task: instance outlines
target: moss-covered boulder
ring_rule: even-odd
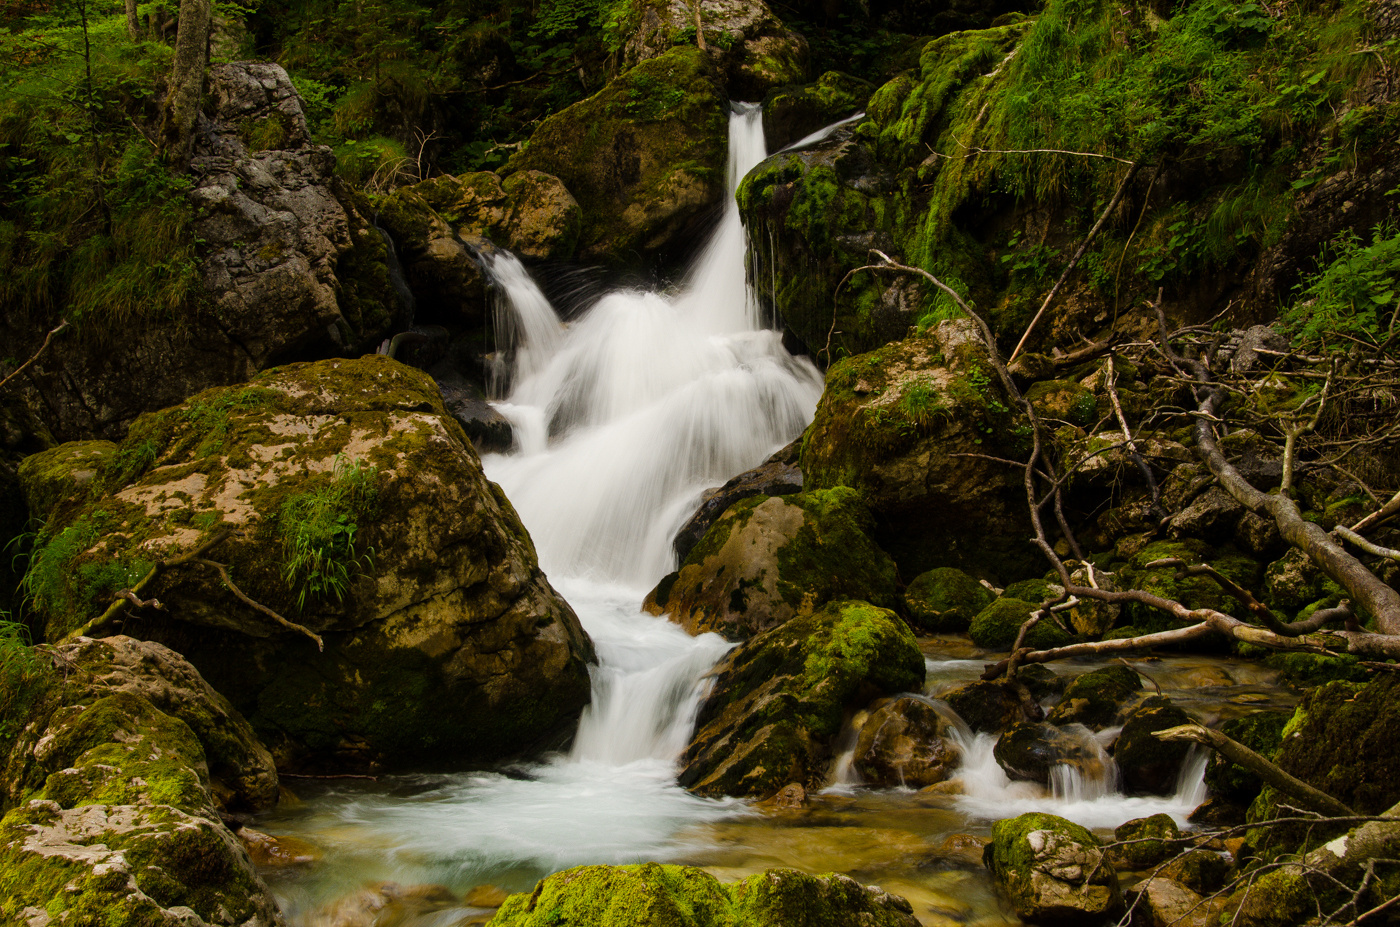
[[[1187,713],[1154,696],[1127,717],[1114,749],[1114,757],[1122,776],[1124,791],[1130,794],[1152,794],[1165,795],[1174,793],[1184,763],[1191,750],[1191,744],[1180,742],[1164,742],[1153,736],[1155,732],[1195,722]]]
[[[676,575],[666,578],[647,598],[643,608],[655,614],[665,614],[693,634],[715,631],[735,641],[778,626],[796,616],[809,614],[831,600],[860,599],[891,609],[897,605],[896,569],[892,560],[870,539],[873,522],[857,491],[843,487],[791,495],[750,497],[733,505],[692,549]]]
[[[3,719],[20,730],[7,756],[0,805],[8,809],[0,823],[0,921],[8,923],[156,925],[227,924],[269,927],[282,923],[272,897],[255,872],[243,846],[222,822],[220,807],[264,808],[277,798],[277,779],[269,754],[255,741],[245,721],[203,683],[189,663],[159,645],[119,637],[108,641],[82,639],[42,654],[64,668],[29,682],[41,690],[21,716]],[[11,693],[4,693],[0,702],[12,708]]]
[[[678,247],[701,228],[725,192],[727,144],[727,106],[722,84],[707,56],[694,47],[676,47],[623,73],[596,94],[543,120],[523,150],[511,158],[508,173],[532,170],[558,177],[575,197],[582,211],[580,255],[589,260],[623,263]]]
[[[110,441],[79,441],[64,444],[23,458],[18,466],[18,482],[31,516],[42,521],[59,502],[84,492],[95,477],[103,471],[118,447]]]
[[[1127,712],[1137,705],[1142,687],[1141,677],[1131,669],[1121,666],[1110,666],[1078,676],[1065,688],[1062,698],[1047,714],[1047,721],[1056,724],[1080,723],[1095,730],[1121,723]]]
[[[832,744],[847,711],[857,709],[876,697],[919,690],[924,678],[924,661],[909,627],[893,613],[858,600],[829,603],[814,614],[796,617],[739,645],[715,668],[713,689],[699,710],[696,731],[682,758],[681,784],[702,795],[767,796],[792,781],[808,787],[822,785]]]
[[[524,749],[572,723],[588,696],[589,643],[571,610],[540,573],[531,541],[504,495],[481,472],[479,461],[427,375],[377,355],[276,368],[240,387],[205,391],[176,407],[140,418],[92,490],[57,505],[39,539],[30,570],[35,604],[51,639],[57,639],[106,608],[114,590],[135,584],[157,564],[209,544],[200,562],[163,569],[143,591],[167,607],[142,613],[142,634],[178,649],[246,715],[281,762],[363,766],[499,756]]]
[[[941,567],[919,574],[908,586],[904,595],[904,601],[912,622],[919,629],[935,633],[961,632],[967,630],[975,616],[993,602],[993,594],[967,573],[952,567]]]
[[[1256,588],[1261,577],[1261,567],[1258,562],[1230,548],[1213,548],[1201,541],[1188,539],[1148,543],[1132,557],[1128,567],[1122,571],[1121,588],[1134,588],[1180,602],[1189,609],[1210,608],[1235,616],[1242,616],[1244,607],[1238,600],[1224,592],[1218,583],[1207,576],[1182,575],[1176,567],[1150,565],[1157,561],[1176,558],[1188,565],[1208,563],[1223,575],[1246,589]],[[1180,621],[1142,603],[1128,603],[1124,608],[1125,620],[1142,633],[1184,626]]]
[[[764,99],[763,120],[766,140],[770,151],[778,151],[825,127],[855,114],[864,107],[875,87],[867,82],[839,71],[828,71],[811,84],[781,87],[769,93]]]
[[[941,696],[972,730],[977,732],[998,733],[1016,723],[1025,720],[1025,710],[1021,699],[1015,687],[1003,681],[975,681],[946,692]]]
[[[825,391],[802,442],[801,465],[808,490],[845,485],[860,489],[878,521],[877,542],[892,555],[907,577],[937,567],[956,566],[978,576],[1023,575],[1044,570],[1044,564],[1026,539],[1032,536],[1020,475],[1015,469],[986,459],[989,454],[1021,455],[1026,435],[986,358],[986,352],[971,321],[946,321],[922,334],[831,365],[827,373]]]
[[[926,699],[918,696],[902,696],[872,706],[870,715],[860,730],[852,762],[864,782],[874,785],[919,788],[944,781],[959,763],[962,754],[952,740],[953,724]]]
[[[909,901],[837,874],[815,876],[789,869],[770,869],[733,884],[723,884],[703,870],[692,867],[648,863],[628,866],[582,866],[551,875],[539,883],[533,892],[509,896],[491,923],[496,927],[542,927],[566,923],[602,927],[847,927],[917,927]]]
[[[1158,866],[1177,854],[1181,848],[1172,842],[1180,837],[1180,831],[1174,820],[1167,814],[1159,813],[1148,817],[1131,820],[1117,827],[1114,833],[1114,843],[1119,845],[1112,847],[1109,852],[1110,859],[1119,869],[1142,870]]]
[[[1107,756],[1087,728],[1077,725],[1061,728],[1042,722],[1021,722],[1013,725],[1001,734],[994,749],[994,758],[1010,779],[1051,785],[1053,771],[1059,766],[1077,770],[1085,779],[1103,781],[1108,767]]]
[[[1260,711],[1230,720],[1221,725],[1221,732],[1266,758],[1271,757],[1281,742],[1283,730],[1293,715],[1287,711]],[[1247,806],[1259,793],[1262,783],[1257,775],[1213,753],[1205,773],[1205,782],[1213,795],[1238,805]]]
[[[1002,596],[986,607],[972,619],[968,632],[974,643],[988,650],[1005,651],[1013,647],[1022,626],[1040,606],[1040,602],[1031,602],[1009,596]],[[1045,619],[1036,624],[1026,635],[1022,645],[1040,650],[1063,646],[1073,642],[1073,638],[1054,623],[1053,619]]]
[[[983,858],[999,890],[1008,898],[1017,916],[1030,923],[1049,925],[1084,925],[1100,923],[1123,911],[1123,901],[1112,866],[1105,859],[1097,841],[1087,829],[1057,816],[1041,813],[1031,813],[997,822]]]
[[[803,475],[797,464],[798,442],[794,441],[773,454],[761,464],[732,478],[721,486],[705,491],[695,512],[677,532],[672,542],[678,561],[683,563],[713,524],[735,503],[754,496],[774,496],[800,493],[803,488]]]

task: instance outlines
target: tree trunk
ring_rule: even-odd
[[[193,138],[193,132],[202,100],[212,15],[212,0],[181,0],[172,74],[161,131],[162,146],[175,166],[182,168],[188,165]]]
[[[125,10],[127,30],[130,39],[134,42],[142,40],[142,31],[138,15],[137,6],[137,0],[125,0]]]

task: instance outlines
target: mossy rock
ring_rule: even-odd
[[[714,688],[699,709],[696,732],[682,758],[681,784],[702,795],[768,796],[792,781],[812,788],[823,783],[832,740],[840,730],[845,713],[859,708],[874,697],[919,690],[924,680],[924,659],[908,626],[890,611],[859,601],[832,602],[810,615],[796,617],[737,646],[714,671]]]
[[[1312,687],[1338,681],[1353,682],[1364,682],[1371,678],[1371,673],[1361,666],[1358,658],[1347,654],[1321,654],[1294,652],[1270,654],[1265,660],[1266,665],[1278,670],[1283,681],[1298,687]]]
[[[1123,846],[1115,847],[1110,850],[1110,858],[1119,869],[1143,870],[1155,867],[1179,853],[1178,846],[1170,842],[1180,837],[1180,831],[1175,822],[1169,815],[1160,813],[1149,817],[1131,820],[1117,827],[1114,833],[1114,842],[1126,842]]]
[[[1039,602],[1034,603],[1006,596],[1002,596],[977,614],[969,627],[969,635],[978,646],[989,650],[1004,651],[1011,649],[1023,624],[1040,606]],[[1048,649],[1073,643],[1073,638],[1049,620],[1041,620],[1025,637],[1022,645],[1037,649]]]
[[[136,422],[102,478],[106,491],[59,502],[36,546],[39,612],[50,640],[59,638],[104,608],[114,589],[135,584],[155,562],[224,536],[211,551],[247,596],[307,629],[296,634],[231,594],[217,570],[193,566],[162,572],[147,589],[179,619],[154,614],[142,623],[143,636],[176,648],[245,715],[283,763],[365,766],[499,756],[526,749],[572,724],[589,696],[591,645],[570,608],[543,579],[528,534],[498,487],[486,480],[473,449],[428,375],[382,356],[275,367],[242,386],[210,390]],[[297,551],[319,550],[321,568],[296,567]],[[329,512],[334,530],[308,520],[319,505]],[[311,632],[323,638],[324,651],[306,637]]]
[[[1202,849],[1194,849],[1179,855],[1163,868],[1161,875],[1187,887],[1196,893],[1204,895],[1217,891],[1224,885],[1232,867],[1230,860],[1220,854]]]
[[[998,733],[1015,723],[1024,720],[1024,710],[1020,699],[1013,686],[1001,681],[979,681],[966,684],[948,692],[941,696],[972,730],[979,732]]]
[[[1124,791],[1129,794],[1150,794],[1165,795],[1174,793],[1181,769],[1191,750],[1191,744],[1182,742],[1163,742],[1152,736],[1155,732],[1194,722],[1191,717],[1162,698],[1154,697],[1146,701],[1128,716],[1114,748],[1114,757],[1122,776]]]
[[[1063,694],[1071,680],[1057,673],[1044,664],[1034,663],[1018,667],[1016,680],[1026,686],[1037,701],[1042,701],[1048,698],[1057,697]]]
[[[1177,557],[1187,564],[1208,563],[1223,575],[1246,589],[1257,588],[1262,573],[1258,562],[1229,548],[1213,548],[1196,539],[1155,541],[1147,545],[1131,558],[1129,567],[1123,571],[1123,588],[1135,588],[1179,602],[1189,609],[1209,608],[1237,617],[1244,615],[1244,607],[1238,600],[1224,592],[1216,582],[1207,576],[1178,576],[1175,567],[1147,567],[1151,562]],[[1124,610],[1127,621],[1137,629],[1152,632],[1185,626],[1182,621],[1141,603],[1129,603]]]
[[[957,567],[977,576],[1026,575],[1044,571],[1044,561],[1025,540],[1032,536],[1021,481],[1014,469],[986,460],[990,453],[1020,455],[1021,425],[987,361],[985,348],[970,321],[944,321],[924,333],[833,364],[827,371],[825,391],[803,439],[800,459],[806,489],[818,489],[844,485],[859,489],[877,519],[876,541],[896,560],[905,576],[914,576],[936,567]]]
[[[997,822],[993,827],[992,838],[985,851],[984,860],[998,889],[1006,896],[1017,916],[1028,922],[1040,924],[1086,924],[1117,915],[1124,908],[1113,867],[1105,861],[1098,842],[1087,829],[1052,814],[1030,813]]]
[[[1260,711],[1230,720],[1221,725],[1221,732],[1267,759],[1273,755],[1282,740],[1282,732],[1294,713],[1287,711]],[[1262,783],[1256,774],[1232,763],[1217,754],[1213,754],[1205,772],[1205,781],[1212,794],[1232,803],[1246,806],[1252,802],[1262,788]]]
[[[649,863],[627,866],[582,866],[556,873],[539,882],[533,892],[509,896],[491,923],[496,927],[543,927],[561,924],[586,924],[595,927],[851,927],[917,927],[907,900],[836,874],[815,876],[788,869],[769,869],[727,886],[700,868]]]
[[[1036,782],[1047,786],[1051,784],[1052,772],[1056,767],[1067,766],[1076,769],[1087,779],[1102,779],[1106,771],[1105,754],[1085,727],[1075,725],[1065,729],[1043,722],[1022,722],[1013,725],[1001,734],[994,749],[994,757],[999,765],[1012,780]]]
[[[920,574],[908,586],[904,594],[904,602],[916,628],[933,633],[963,632],[967,630],[975,616],[992,602],[994,595],[966,572],[950,567],[942,567]]]
[[[1138,674],[1129,668],[1121,666],[1110,666],[1078,676],[1068,684],[1060,701],[1047,713],[1047,721],[1056,724],[1080,723],[1096,730],[1121,722],[1121,718],[1139,701],[1142,683]]]
[[[97,476],[106,470],[117,451],[117,445],[108,441],[76,441],[25,457],[19,464],[18,473],[19,485],[31,518],[42,521],[46,519],[53,508],[66,499],[77,497],[93,485]]]
[[[1032,578],[1008,584],[1003,591],[1002,596],[1040,604],[1048,599],[1058,597],[1063,591],[1063,587],[1041,578]]]
[[[860,111],[876,88],[865,80],[837,71],[827,71],[811,84],[781,87],[769,93],[763,101],[763,120],[766,140],[770,150],[777,151],[825,127]]]
[[[1094,424],[1097,418],[1097,401],[1093,392],[1079,383],[1067,380],[1043,380],[1033,384],[1025,393],[1025,397],[1033,406],[1043,421],[1048,420],[1053,427],[1055,422],[1063,422],[1086,428]]]
[[[898,606],[895,563],[869,538],[874,522],[856,490],[840,487],[791,495],[750,497],[733,504],[689,553],[677,574],[664,580],[647,598],[643,608],[655,614],[667,614],[693,635],[714,630],[732,640],[745,639],[839,599],[861,599],[889,609]]]
[[[727,109],[724,91],[706,55],[692,46],[678,47],[636,65],[594,95],[544,119],[523,150],[511,158],[506,173],[534,170],[559,178],[581,207],[580,256],[588,260],[628,263],[638,254],[655,254],[680,247],[697,233],[724,194],[727,145]]]

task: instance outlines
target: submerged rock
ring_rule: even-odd
[[[203,557],[227,565],[228,575],[246,596],[306,630],[301,634],[235,595],[215,566],[193,563],[162,571],[145,592],[161,600],[168,611],[142,613],[141,633],[178,649],[246,715],[283,763],[361,767],[497,757],[523,750],[571,724],[588,698],[591,645],[573,613],[540,573],[529,536],[499,489],[484,478],[477,457],[426,374],[378,355],[292,366],[271,370],[242,387],[213,390],[137,421],[96,490],[64,502],[52,514],[36,555],[49,571],[37,604],[53,640],[105,607],[111,591],[145,576],[155,561],[221,538]],[[307,637],[321,635],[325,650]]]
[[[627,866],[583,866],[557,873],[539,882],[533,893],[510,895],[492,923],[498,927],[542,927],[561,923],[639,927],[726,927],[740,923],[748,927],[794,927],[819,924],[834,927],[917,927],[909,901],[838,874],[815,876],[788,869],[769,869],[736,883],[724,885],[700,868],[647,863]]]
[[[678,572],[663,580],[643,604],[648,612],[667,615],[693,635],[713,630],[734,641],[777,627],[795,616],[810,614],[832,599],[861,599],[886,608],[897,605],[895,564],[868,537],[873,524],[858,492],[843,488],[781,496],[750,497],[733,504],[691,551]]]
[[[707,56],[693,47],[675,47],[626,71],[595,95],[546,118],[535,131],[525,149],[512,157],[506,169],[511,173],[534,170],[560,178],[581,208],[580,256],[587,260],[623,263],[680,246],[699,231],[723,197],[727,131],[726,97]]]
[[[996,822],[984,859],[998,888],[1006,895],[1017,915],[1030,923],[1049,925],[1084,925],[1100,923],[1122,911],[1123,901],[1112,866],[1106,861],[1096,839],[1087,829],[1057,816],[1041,813],[1031,813]]]
[[[796,617],[737,646],[714,670],[714,687],[699,709],[696,732],[682,757],[681,784],[702,795],[768,796],[790,782],[816,787],[823,783],[831,741],[839,731],[846,711],[857,709],[872,697],[919,689],[924,679],[924,662],[911,631],[895,614],[862,601],[833,601],[814,614]]]
[[[873,706],[871,714],[861,728],[853,756],[853,765],[865,783],[877,786],[919,788],[944,781],[959,764],[962,754],[950,737],[955,726],[925,699],[917,696],[902,696]]]

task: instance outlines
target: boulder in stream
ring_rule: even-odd
[[[908,626],[893,613],[862,601],[831,602],[813,614],[796,617],[737,646],[714,670],[714,687],[699,709],[696,732],[682,757],[680,783],[698,794],[766,797],[792,781],[811,787],[823,785],[831,746],[847,712],[861,707],[874,697],[918,690],[924,679],[924,659]]]
[[[1123,666],[1109,666],[1075,677],[1066,687],[1060,700],[1047,714],[1047,721],[1054,724],[1079,723],[1096,730],[1122,723],[1128,712],[1139,703],[1142,686],[1141,678],[1135,671]]]
[[[760,465],[734,477],[719,487],[705,491],[696,512],[678,531],[673,542],[678,561],[684,563],[689,554],[705,535],[711,526],[735,503],[754,496],[774,496],[800,493],[803,488],[802,472],[797,465],[798,442],[794,441],[771,456]]]
[[[1174,793],[1183,765],[1193,750],[1191,743],[1161,741],[1152,735],[1158,731],[1195,722],[1188,714],[1158,696],[1147,700],[1127,717],[1114,748],[1114,757],[1122,776],[1124,791],[1130,794],[1149,794],[1168,795]]]
[[[910,582],[904,594],[904,600],[915,628],[935,633],[963,632],[967,630],[975,616],[993,602],[994,595],[974,578],[963,571],[950,567],[941,567],[921,573]]]
[[[1011,779],[1037,782],[1043,785],[1051,785],[1053,770],[1058,767],[1072,768],[1085,778],[1102,780],[1108,771],[1107,755],[1084,726],[1072,725],[1062,729],[1051,724],[1022,722],[1012,726],[1001,735],[994,749],[995,760]]]
[[[99,479],[54,509],[35,547],[35,606],[52,641],[106,609],[113,591],[145,578],[155,565],[206,546],[198,560],[160,569],[141,595],[159,599],[166,609],[133,611],[125,626],[179,650],[247,716],[281,763],[343,769],[496,758],[525,750],[572,725],[589,696],[590,643],[569,606],[551,588],[537,565],[533,544],[510,504],[481,471],[479,460],[428,376],[383,356],[276,367],[240,387],[214,389],[137,421]]]
[[[805,615],[836,599],[861,599],[889,609],[898,604],[895,563],[869,538],[874,523],[856,490],[840,488],[791,495],[750,497],[733,504],[691,551],[678,572],[667,577],[648,596],[643,608],[653,614],[665,614],[692,634],[715,631],[734,641],[774,628],[799,615]]]
[[[960,763],[962,753],[952,740],[953,723],[923,697],[906,695],[874,704],[857,740],[853,758],[854,767],[865,783],[878,786],[920,788],[944,781]]]
[[[1123,911],[1123,901],[1113,867],[1105,860],[1097,840],[1088,830],[1063,818],[1043,813],[1030,813],[997,822],[983,858],[998,888],[1008,897],[1017,916],[1030,923],[1071,927],[1101,923]]]

